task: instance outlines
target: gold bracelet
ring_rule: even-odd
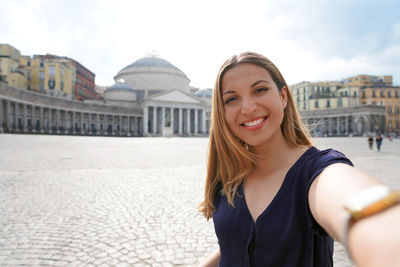
[[[368,188],[358,193],[348,201],[344,208],[346,211],[346,216],[344,220],[343,233],[341,240],[346,248],[350,256],[350,252],[348,246],[348,232],[351,226],[361,219],[368,217],[381,212],[395,205],[400,203],[400,190],[393,190],[386,186],[382,185],[376,185]]]

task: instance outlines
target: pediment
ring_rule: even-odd
[[[182,92],[178,91],[171,91],[150,98],[151,101],[164,102],[173,102],[186,103],[197,104],[201,104],[201,102],[195,98],[188,95]]]

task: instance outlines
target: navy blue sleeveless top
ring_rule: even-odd
[[[309,187],[316,177],[330,164],[341,163],[352,165],[351,161],[340,152],[330,149],[321,151],[312,146],[305,152],[289,170],[278,192],[270,204],[257,219],[255,224],[247,207],[243,190],[243,185],[240,186],[234,200],[235,208],[229,205],[225,196],[218,192],[214,202],[216,210],[213,214],[214,225],[221,253],[219,267],[263,267],[267,266],[280,267],[308,267],[315,266],[320,267],[333,266],[333,240],[314,219],[309,208],[308,199]]]

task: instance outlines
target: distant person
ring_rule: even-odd
[[[289,267],[333,266],[333,237],[345,245],[357,266],[400,266],[400,201],[400,191],[395,191],[363,172],[353,167],[351,162],[344,154],[332,149],[320,150],[312,145],[309,134],[298,115],[288,86],[280,72],[272,62],[260,54],[247,52],[230,58],[220,68],[213,93],[210,135],[204,200],[199,208],[207,219],[213,218],[214,226],[218,242],[218,249],[201,266],[237,267],[258,266]]]
[[[373,141],[374,141],[372,136],[369,136],[368,141],[369,149],[372,150],[373,148]]]
[[[380,151],[382,143],[383,137],[382,139],[382,135],[377,135],[376,139],[376,143],[378,151]]]

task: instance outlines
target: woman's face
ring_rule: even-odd
[[[226,72],[222,78],[221,91],[224,106],[225,116],[228,126],[233,134],[238,138],[248,144],[254,146],[260,146],[272,140],[278,135],[282,135],[280,127],[284,116],[284,109],[287,103],[287,90],[285,86],[280,93],[277,87],[268,71],[263,68],[253,64],[244,63],[236,66]]]

